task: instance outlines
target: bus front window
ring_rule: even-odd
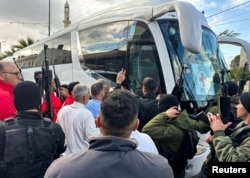
[[[184,103],[187,102],[191,102],[197,110],[205,107],[212,101],[216,100],[218,92],[220,88],[221,76],[221,70],[226,68],[224,60],[220,54],[219,47],[217,43],[216,37],[209,29],[203,28],[202,31],[202,46],[199,54],[194,54],[186,50],[182,45],[179,30],[178,22],[176,21],[159,20],[159,24],[169,51],[173,70],[176,81],[181,78],[183,79],[182,88],[183,86],[183,93],[180,100]],[[224,76],[228,79],[228,75]]]

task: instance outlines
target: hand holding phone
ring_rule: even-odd
[[[209,123],[207,114],[203,111],[199,112],[196,116],[198,119],[199,120],[200,120],[209,125],[211,123]],[[210,114],[212,113],[207,113]]]

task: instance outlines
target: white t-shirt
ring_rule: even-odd
[[[133,139],[137,140],[138,144],[137,149],[141,151],[152,153],[159,154],[157,149],[153,141],[150,136],[144,133],[142,133],[137,130],[136,131],[132,131],[130,138]]]

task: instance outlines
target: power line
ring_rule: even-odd
[[[17,24],[30,25],[38,25],[47,26],[49,25],[41,23],[29,22],[25,22],[11,21],[0,21],[0,23],[4,23]]]
[[[225,10],[212,15],[205,18],[209,18],[217,15],[228,11],[240,6],[241,6],[250,2],[250,1],[246,1],[248,2],[245,2],[236,6],[233,7]]]
[[[244,19],[230,22],[226,23],[219,24],[209,25],[212,27],[224,25],[232,23],[240,22],[243,21],[250,20],[250,18],[246,19]]]
[[[241,12],[243,13],[235,14],[232,16],[225,18],[224,18],[221,20],[214,22],[212,25],[222,24],[227,23],[232,23],[229,21],[231,21],[236,18],[240,20],[239,21],[243,20],[245,20],[241,18],[241,19],[238,18],[243,15],[246,16],[246,12]],[[230,22],[227,22],[228,21]]]

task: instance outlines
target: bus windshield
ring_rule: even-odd
[[[186,50],[182,45],[180,36],[179,29],[178,21],[174,20],[170,21],[162,19],[158,21],[158,22],[164,37],[165,42],[168,49],[170,59],[176,83],[179,81],[183,81],[180,84],[183,89],[181,96],[181,101],[185,103],[185,102],[191,102],[196,108],[200,108],[204,107],[208,105],[210,101],[216,100],[218,91],[220,90],[221,78],[221,74],[226,68],[226,64],[222,54],[219,48],[216,37],[213,32],[208,29],[203,27],[202,32],[202,46],[199,54],[194,54]],[[225,79],[228,80],[229,75],[225,72]]]

